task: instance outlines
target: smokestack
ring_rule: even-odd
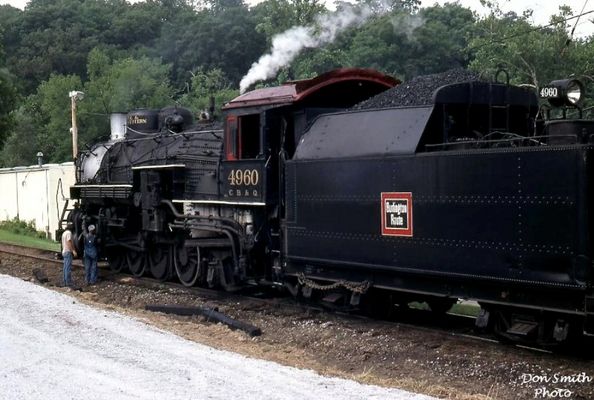
[[[126,130],[127,116],[126,113],[111,113],[110,116],[110,140],[113,142],[125,139]]]

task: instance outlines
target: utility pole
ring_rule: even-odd
[[[78,149],[78,133],[76,113],[76,101],[84,99],[84,93],[81,91],[70,91],[69,96],[71,99],[71,113],[72,125],[71,129],[72,135],[73,155],[73,159],[77,159]]]

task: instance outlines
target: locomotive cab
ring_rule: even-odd
[[[259,235],[254,239],[258,257],[262,264],[273,266],[266,273],[265,279],[279,280],[281,236],[280,224],[285,214],[284,189],[284,166],[286,161],[292,158],[304,130],[318,115],[348,108],[399,83],[396,79],[371,70],[359,69],[339,69],[309,80],[289,82],[279,87],[258,89],[241,95],[224,106],[224,148],[220,171],[220,188],[221,202],[252,213],[254,222],[253,228]]]

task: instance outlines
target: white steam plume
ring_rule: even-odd
[[[425,21],[423,17],[418,14],[414,15],[404,14],[400,14],[395,16],[390,19],[392,25],[395,33],[405,34],[409,41],[416,41],[415,33],[416,29],[424,25]]]
[[[363,7],[345,6],[345,8],[334,13],[317,16],[313,26],[301,26],[293,27],[286,31],[273,37],[272,46],[270,53],[263,55],[258,61],[253,64],[248,72],[242,79],[240,83],[240,92],[244,93],[246,89],[256,82],[274,77],[281,68],[288,65],[304,48],[314,48],[334,41],[337,35],[348,27],[361,25],[372,15],[372,11],[368,6]]]

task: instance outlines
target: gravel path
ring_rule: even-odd
[[[323,377],[311,371],[282,366],[271,362],[253,359],[191,342],[122,315],[92,308],[78,302],[73,298],[6,275],[0,276],[0,399],[112,399],[333,399],[408,399],[423,400],[431,398],[399,390],[366,385],[343,379]]]

